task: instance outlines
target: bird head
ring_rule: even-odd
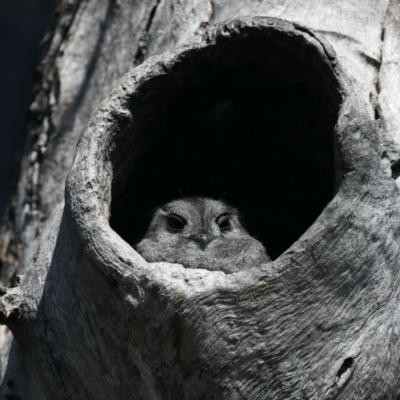
[[[239,220],[238,211],[234,208],[220,201],[207,198],[187,198],[170,202],[157,210],[150,226],[149,233],[152,237],[157,236],[172,243],[180,242],[184,241],[191,242],[204,251],[210,243],[217,239],[243,234],[245,231]]]

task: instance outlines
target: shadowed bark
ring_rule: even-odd
[[[399,191],[396,184],[398,157],[394,111],[380,103],[395,96],[386,82],[384,96],[376,92],[397,70],[377,68],[390,54],[381,51],[383,25],[388,24],[384,39],[395,41],[392,4],[373,2],[376,16],[364,36],[354,29],[354,40],[333,29],[347,21],[323,23],[326,9],[319,5],[314,17],[305,14],[312,1],[292,10],[289,6],[278,16],[296,19],[315,27],[331,39],[350,78],[344,72],[327,40],[301,25],[263,17],[240,18],[206,29],[208,24],[235,15],[232,5],[216,2],[133,2],[87,2],[62,4],[48,53],[42,64],[43,75],[32,110],[18,191],[3,231],[3,280],[11,287],[15,273],[26,273],[14,288],[3,288],[2,318],[16,339],[7,334],[3,360],[12,346],[1,392],[34,399],[55,398],[219,398],[311,398],[396,398],[399,391],[398,282]],[[151,208],[181,194],[225,197],[248,217],[249,229],[266,244],[275,261],[235,274],[186,269],[176,264],[148,264],[131,247],[144,231]],[[261,2],[252,12],[243,0],[238,14],[278,12],[273,2]],[[128,73],[88,120],[94,109],[121,75],[148,57],[161,52]],[[63,185],[81,129],[86,123],[68,178],[63,206]],[[356,21],[362,24],[363,8],[373,3],[360,3]],[[368,39],[368,52],[359,52]]]

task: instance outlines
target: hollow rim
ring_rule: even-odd
[[[118,149],[116,142],[121,132],[129,128],[132,118],[132,104],[143,95],[141,89],[146,82],[168,73],[175,64],[183,62],[187,57],[193,57],[206,51],[211,54],[214,47],[225,46],[231,41],[240,39],[241,35],[262,34],[268,35],[273,31],[278,31],[287,36],[289,41],[291,37],[301,38],[307,46],[313,46],[323,61],[329,65],[339,96],[342,100],[335,132],[335,137],[341,174],[363,168],[368,165],[368,139],[363,147],[355,144],[365,139],[354,134],[360,131],[360,120],[370,120],[361,101],[355,96],[349,80],[338,63],[333,48],[322,38],[309,29],[298,24],[267,17],[244,17],[225,22],[209,29],[205,34],[194,41],[162,55],[153,57],[124,76],[117,84],[111,94],[97,109],[83,132],[77,147],[75,157],[66,183],[66,208],[72,228],[81,247],[94,262],[108,275],[116,272],[132,274],[133,270],[144,273],[148,265],[109,225],[111,197],[111,188],[113,177],[112,156]],[[205,275],[217,272],[204,271]],[[292,247],[302,241],[301,237]]]

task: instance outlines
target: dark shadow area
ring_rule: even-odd
[[[264,243],[271,257],[275,259],[303,234],[333,197],[335,189],[334,130],[340,101],[337,91],[337,83],[329,66],[312,46],[305,46],[300,37],[290,38],[278,32],[268,38],[250,37],[234,40],[229,46],[217,46],[194,56],[189,56],[176,65],[166,74],[152,79],[143,86],[132,104],[135,120],[121,137],[115,153],[113,195],[110,225],[128,242],[133,244],[140,240],[147,227],[154,208],[173,199],[191,196],[203,196],[225,200],[240,210],[244,224],[250,233]]]
[[[0,0],[0,7],[0,219],[3,215],[4,209],[11,193],[11,182],[17,167],[17,150],[21,146],[31,95],[35,70],[41,51],[39,43],[49,25],[56,4],[56,0]]]

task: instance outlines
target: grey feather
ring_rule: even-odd
[[[178,263],[187,268],[200,268],[215,271],[222,271],[226,273],[231,273],[256,267],[263,263],[271,261],[265,250],[264,246],[257,240],[249,235],[240,222],[238,211],[224,202],[207,198],[187,198],[170,202],[156,210],[145,236],[134,248],[149,262],[163,262]]]

